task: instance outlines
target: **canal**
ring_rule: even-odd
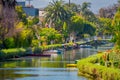
[[[52,54],[51,57],[24,57],[11,60],[3,62],[0,62],[0,80],[88,80],[84,77],[80,76],[77,75],[77,69],[75,68],[68,68],[67,69],[66,64],[73,63],[75,63],[75,59],[76,60],[87,57],[90,55],[95,54],[99,51],[103,51],[104,50],[112,48],[108,46],[110,46],[106,45],[104,46],[98,47],[97,49],[93,48],[85,48],[75,49],[63,52],[65,53],[63,54]]]

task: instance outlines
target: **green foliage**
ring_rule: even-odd
[[[33,49],[33,53],[36,54],[41,54],[42,52],[42,47],[34,47]]]
[[[35,39],[33,39],[31,45],[31,46],[38,47],[39,46],[38,43],[39,45],[39,40]]]
[[[50,43],[50,41],[53,41],[57,43],[60,43],[62,40],[62,35],[57,31],[53,28],[43,28],[40,30],[40,34],[41,38],[43,35],[45,37],[45,41],[44,42],[48,41],[46,42]],[[60,42],[59,42],[59,41],[60,41]]]
[[[62,29],[60,27],[62,26],[64,21],[68,21],[70,18],[72,13],[65,7],[63,1],[62,0],[58,1],[54,1],[54,0],[46,7],[45,11],[48,12],[46,14],[46,18],[45,19],[48,24],[51,23],[56,25],[54,27],[59,30],[60,29]]]
[[[32,39],[32,34],[31,30],[27,29],[23,30],[20,34],[19,39],[21,43],[20,42],[21,46],[19,47],[27,47],[31,45]]]
[[[80,12],[81,14],[85,19],[86,20],[90,22],[95,22],[96,24],[97,20],[97,19],[93,12],[90,10],[91,5],[92,4],[88,2],[84,2],[81,6],[81,11]]]
[[[43,50],[54,49],[54,48],[58,48],[62,47],[62,44],[56,44],[54,45],[49,45],[45,46],[35,47],[31,48],[31,47],[24,49],[26,48],[20,48],[8,49],[4,49],[0,50],[0,60],[6,60],[12,58],[21,57],[25,56],[29,54],[41,54]]]
[[[26,50],[22,48],[19,48],[15,49],[4,49],[0,51],[0,60],[5,60],[11,58],[20,57],[25,55]]]
[[[79,16],[74,16],[71,18],[71,22],[70,31],[78,32],[80,32],[78,33],[83,32],[84,25],[84,21],[83,18],[82,18]]]
[[[67,3],[63,5],[67,8],[71,11],[71,12],[80,13],[80,8],[81,6],[74,3],[70,3],[70,7],[68,3]]]
[[[113,34],[113,30],[112,32],[113,28],[111,27],[112,19],[108,18],[99,18],[100,24],[99,22],[100,28],[99,26],[97,30],[98,34],[107,34],[105,35],[109,34]]]
[[[113,49],[111,50],[106,50],[108,51],[104,52],[104,55],[102,56],[106,56],[107,60],[110,64],[109,68],[111,65],[111,67],[120,68],[120,50],[118,49]],[[103,58],[104,58],[105,57],[103,57]]]
[[[74,16],[71,18],[71,22],[70,31],[72,31],[77,32],[75,33],[79,35],[82,34],[80,35],[87,34],[91,35],[91,36],[95,34],[96,28],[96,27],[93,23],[86,21],[80,16]]]
[[[69,36],[67,23],[65,22],[64,21],[62,32],[63,36],[65,40],[65,42],[68,37]]]
[[[39,22],[39,18],[37,17],[33,17],[29,16],[27,19],[27,26],[28,28],[31,27]]]
[[[15,27],[18,28],[19,32],[20,33],[16,33],[15,37],[14,35],[15,47],[19,48],[20,47],[29,47],[31,45],[33,37],[33,33],[31,29],[30,28],[26,28],[24,24],[22,22],[20,23]]]
[[[54,44],[52,45],[47,45],[41,46],[37,47],[39,46],[25,48],[18,48],[8,49],[4,49],[0,50],[0,60],[6,60],[12,58],[20,57],[27,56],[29,54],[40,54],[45,50],[54,49],[58,48],[62,48],[64,46],[61,44]],[[75,44],[73,43],[69,43],[65,44],[66,46],[67,47],[72,46]]]
[[[80,60],[77,62],[77,66],[79,69],[78,75],[79,74],[80,75],[82,74],[80,73],[89,75],[90,78],[97,80],[99,77],[99,79],[110,80],[119,80],[120,78],[120,70],[119,69],[111,68],[110,68],[96,64],[96,61],[97,63],[103,54],[96,54],[98,55],[93,55],[87,58]]]
[[[114,36],[115,39],[116,37],[115,41],[116,39],[116,48],[120,48],[120,8],[115,15],[115,16],[112,23],[113,30]]]
[[[23,24],[27,24],[27,17],[25,13],[22,8],[22,6],[16,6],[16,8],[15,8],[18,15],[18,18],[21,20],[23,20],[21,21],[25,23]]]
[[[84,23],[84,28],[82,33],[85,34],[90,34],[88,35],[93,36],[94,35],[96,30],[96,27],[93,23],[87,22]]]
[[[14,48],[15,46],[14,38],[10,37],[11,38],[6,38],[4,42],[5,42],[6,48]]]

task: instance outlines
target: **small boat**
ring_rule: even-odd
[[[57,54],[63,54],[64,53],[64,49],[57,49]]]
[[[65,51],[61,49],[57,49],[55,50],[50,50],[43,52],[46,54],[61,54]]]
[[[77,67],[77,64],[67,64],[67,67]]]
[[[81,45],[78,47],[83,48],[92,48],[92,46],[90,45]]]

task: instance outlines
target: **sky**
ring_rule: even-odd
[[[90,8],[94,13],[98,13],[99,9],[103,7],[106,7],[111,6],[117,3],[118,0],[71,0],[71,2],[78,4],[82,4],[84,2],[90,2],[91,4],[91,8]],[[32,0],[31,3],[35,8],[42,8],[46,7],[49,3],[50,2],[53,0]],[[69,2],[69,0],[68,0],[64,0],[62,1]],[[28,3],[28,1],[26,0],[26,3],[27,5]],[[25,0],[18,0],[21,1],[25,1]]]

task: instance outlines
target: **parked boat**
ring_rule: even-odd
[[[92,48],[92,46],[90,45],[81,45],[78,47],[83,48]]]
[[[68,64],[65,66],[70,67],[77,67],[77,64]]]
[[[64,50],[62,49],[57,49],[53,50],[49,50],[44,52],[44,54],[60,54],[64,53]]]

